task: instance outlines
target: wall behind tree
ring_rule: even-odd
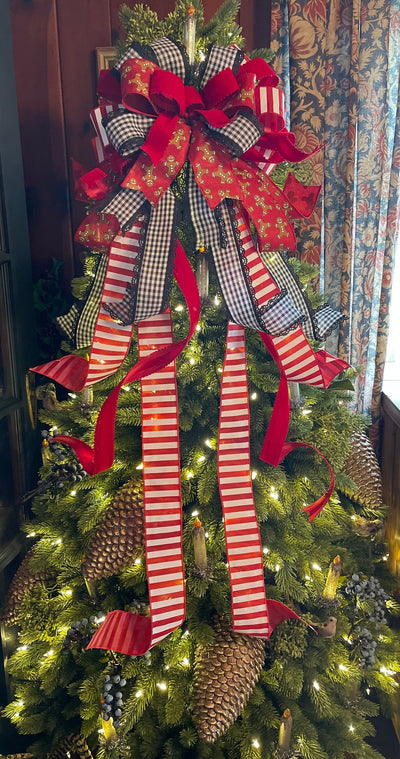
[[[64,261],[64,276],[66,284],[79,270],[79,251],[73,242],[73,232],[81,221],[84,211],[83,206],[72,199],[70,157],[90,168],[95,165],[91,144],[92,129],[88,114],[96,104],[96,47],[113,45],[121,33],[117,11],[123,0],[10,0],[15,70],[33,268],[35,278],[43,272],[51,257]],[[238,20],[242,27],[248,50],[267,45],[269,40],[270,0],[243,0]],[[147,4],[162,17],[173,9],[175,0],[147,0]],[[206,19],[210,18],[221,3],[221,0],[204,0]]]

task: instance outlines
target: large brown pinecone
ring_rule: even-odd
[[[84,738],[80,735],[68,735],[47,757],[47,759],[66,759],[67,757],[71,757],[71,759],[93,759],[93,756]]]
[[[86,580],[91,581],[110,576],[117,573],[132,563],[142,552],[144,545],[144,518],[142,485],[131,479],[117,491],[112,504],[108,509],[103,519],[97,528],[90,542],[82,567],[82,571]]]
[[[14,576],[4,602],[0,615],[0,622],[7,625],[15,624],[18,621],[19,607],[25,592],[32,590],[35,585],[40,582],[44,582],[50,578],[50,572],[33,572],[30,566],[30,562],[32,558],[34,549],[32,547],[26,555]]]
[[[232,725],[243,710],[261,673],[265,657],[265,641],[233,632],[225,622],[218,619],[215,626],[216,636],[212,644],[208,646],[198,646],[196,653],[195,668],[195,691],[193,709],[199,738],[211,744]]]
[[[345,474],[357,485],[357,491],[346,494],[359,505],[372,509],[380,508],[382,505],[382,480],[381,473],[376,455],[369,439],[365,434],[354,432],[351,437],[351,451],[344,464],[342,471]]]

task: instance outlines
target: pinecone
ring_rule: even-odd
[[[111,505],[96,530],[90,542],[82,567],[82,571],[86,580],[91,581],[110,576],[130,565],[135,558],[142,552],[144,545],[144,519],[142,486],[132,479],[118,490]]]
[[[375,452],[368,437],[364,434],[353,432],[351,439],[351,452],[344,464],[342,472],[350,478],[359,488],[353,493],[346,493],[353,501],[362,506],[372,509],[376,509],[382,507],[382,480],[381,473]]]
[[[31,548],[20,565],[12,581],[4,602],[0,615],[0,622],[6,625],[12,625],[18,622],[19,607],[25,592],[32,590],[35,585],[41,582],[43,583],[50,578],[50,572],[33,572],[29,565],[35,549]]]
[[[210,646],[198,646],[196,653],[195,670],[195,691],[193,707],[199,738],[211,744],[228,729],[242,712],[261,673],[265,656],[265,641],[233,632],[224,621],[217,620],[215,627],[216,637]]]
[[[80,735],[69,735],[49,754],[47,755],[47,759],[65,759],[68,757],[75,759],[93,759],[93,756],[84,738]]]

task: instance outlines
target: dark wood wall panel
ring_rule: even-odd
[[[73,256],[69,207],[69,194],[62,87],[59,60],[59,45],[56,0],[42,0],[28,3],[23,0],[11,0],[11,9],[14,61],[25,181],[27,200],[30,238],[34,272],[38,273],[52,255],[65,261],[66,276],[70,277],[73,271]]]
[[[78,225],[84,213],[83,205],[72,200],[71,156],[90,169],[95,163],[90,139],[92,135],[89,113],[96,103],[96,47],[114,45],[121,32],[117,12],[123,0],[15,0],[10,0],[17,93],[29,219],[31,248],[34,273],[37,277],[52,256],[64,261],[64,275],[66,286],[74,274],[79,273],[79,251],[73,243],[73,231]],[[268,44],[270,0],[243,0],[238,20],[243,27],[248,49]],[[148,0],[148,5],[162,17],[174,9],[175,0]],[[205,15],[207,21],[219,7],[221,0],[204,0]]]

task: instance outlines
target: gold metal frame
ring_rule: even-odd
[[[97,72],[99,76],[101,70],[105,69],[109,70],[113,67],[117,60],[117,56],[116,51],[114,47],[96,47],[96,54]]]

